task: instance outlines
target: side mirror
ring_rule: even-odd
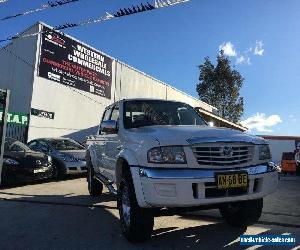
[[[107,121],[103,121],[100,126],[100,132],[102,132],[108,134],[117,134],[118,130],[118,125],[117,121],[113,120],[105,120]]]

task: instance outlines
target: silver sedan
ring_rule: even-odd
[[[53,160],[53,178],[58,179],[70,174],[75,174],[86,173],[87,171],[85,157],[85,147],[80,144],[74,140],[67,138],[39,138],[29,142],[28,145],[32,150],[39,151],[43,152],[51,156]]]

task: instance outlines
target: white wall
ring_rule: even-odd
[[[270,144],[270,148],[272,156],[272,161],[277,164],[280,164],[283,152],[294,152],[295,148],[295,140],[268,140]]]
[[[36,78],[34,84],[32,103],[32,108],[43,110],[55,113],[54,119],[49,119],[41,117],[33,116],[30,117],[30,121],[29,140],[41,137],[50,137],[69,136],[78,139],[80,139],[88,134],[93,134],[96,130],[95,126],[99,125],[100,117],[102,114],[105,107],[112,103],[110,100],[68,87],[61,84],[37,77]]]
[[[148,75],[123,63],[117,62],[117,79],[116,84],[117,88],[116,95],[116,100],[124,99],[129,98],[153,98],[171,100],[184,102],[189,104],[194,107],[200,107],[212,113],[215,108],[175,88]]]
[[[117,75],[119,75],[119,84],[116,85],[120,88],[120,94],[119,99],[139,98],[149,98],[166,99],[166,86],[160,82],[154,79],[149,76],[135,70],[123,64],[119,63],[117,64],[120,65],[118,72],[117,70]]]
[[[9,107],[9,111],[14,112],[30,113],[30,107],[32,88],[32,84],[35,61],[35,55],[37,44],[37,40],[38,36],[31,36],[31,37],[15,39],[13,42],[4,47],[0,49],[0,88],[5,89],[10,89],[11,91],[10,102]],[[21,34],[34,33],[38,31],[38,27],[35,25],[30,28]]]

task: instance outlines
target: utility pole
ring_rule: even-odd
[[[2,111],[0,126],[0,169],[0,185],[1,187],[2,179],[2,174],[3,162],[4,148],[6,133],[7,120],[8,108],[9,104],[10,90],[0,90],[0,108]]]

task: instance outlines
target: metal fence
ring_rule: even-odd
[[[6,137],[8,137],[16,139],[24,143],[27,143],[28,137],[28,126],[22,126],[14,124],[7,124],[6,133]]]

